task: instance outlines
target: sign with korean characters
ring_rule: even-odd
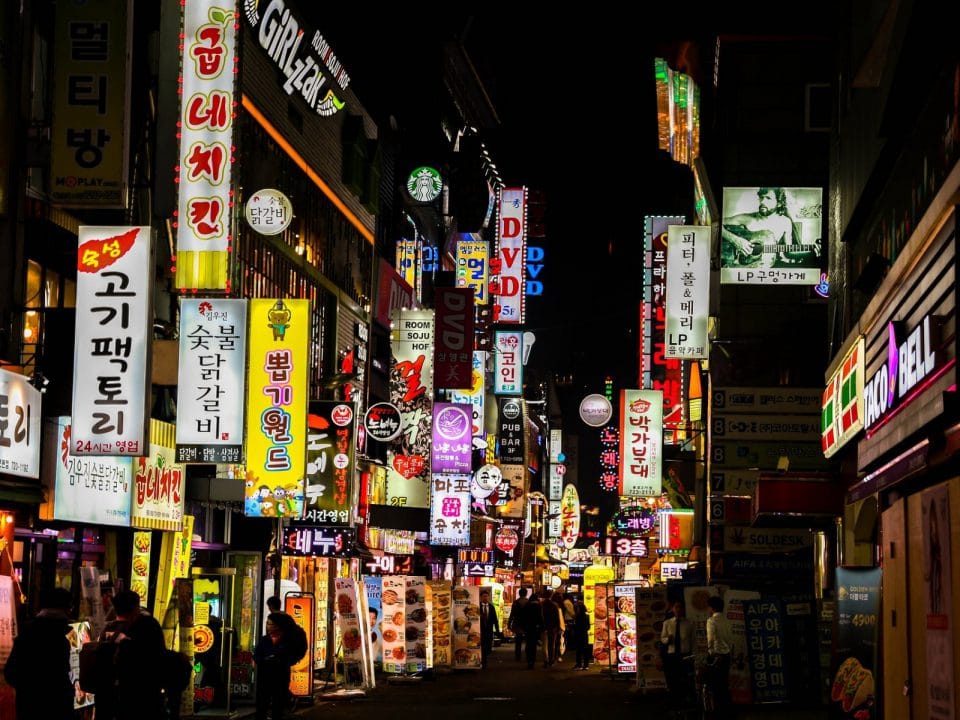
[[[467,546],[470,539],[470,514],[471,498],[470,487],[471,479],[469,475],[433,474],[431,494],[430,543],[434,545]]]
[[[459,240],[456,247],[457,275],[457,287],[473,289],[474,295],[474,300],[477,305],[489,305],[488,283],[489,265],[489,247],[486,241]]]
[[[133,501],[131,508],[131,525],[135,527],[164,530],[177,532],[181,530],[184,516],[185,482],[184,467],[175,463],[175,428],[173,424],[150,419],[150,456],[138,457],[134,464],[135,478]]]
[[[126,457],[88,457],[69,455],[71,425],[69,417],[58,417],[56,421],[56,463],[53,519],[59,520],[121,526],[129,526],[131,521],[131,500],[134,483],[133,459]]]
[[[450,394],[451,401],[456,404],[472,406],[472,436],[478,436],[482,434],[484,426],[484,392],[485,370],[487,353],[482,351],[474,351],[472,357],[471,389],[467,390],[452,390]]]
[[[243,394],[236,389],[243,387],[246,357],[248,302],[242,299],[193,299],[181,298],[177,410],[177,462],[228,463],[242,463],[244,418]]]
[[[177,233],[176,287],[183,288],[225,289],[227,280],[227,252],[231,243],[233,138],[234,133],[237,33],[236,0],[184,0],[183,7],[182,53],[180,77],[181,113],[179,127],[179,197],[176,223]]]
[[[472,468],[471,443],[471,406],[446,403],[434,403],[433,430],[431,452],[431,466],[433,473],[470,473]]]
[[[757,600],[743,600],[745,629],[752,673],[752,697],[754,703],[773,702],[784,702],[789,699],[788,678],[785,665],[785,651],[782,612],[779,600],[772,598],[764,598]]]
[[[508,495],[505,503],[499,507],[499,516],[507,518],[524,518],[526,509],[526,485],[527,469],[525,465],[514,464],[500,465],[501,476],[501,486],[505,481],[509,487]]]
[[[351,521],[351,509],[354,505],[355,441],[357,420],[354,404],[335,401],[316,401],[309,404],[307,436],[304,511],[304,520],[321,525],[348,525]]]
[[[41,417],[41,393],[31,385],[26,376],[0,369],[0,473],[33,478],[38,478],[40,473]]]
[[[560,506],[561,513],[560,518],[560,541],[564,547],[568,549],[573,547],[579,537],[580,525],[580,504],[579,495],[576,488],[573,484],[567,484],[563,490]]]
[[[51,164],[50,196],[53,203],[71,207],[125,208],[127,199],[129,120],[127,99],[130,92],[130,57],[132,37],[132,2],[119,0],[91,0],[87,2],[62,2],[56,4],[54,38],[53,124],[50,141]]]
[[[709,306],[710,260],[710,226],[677,226],[668,226],[666,289],[666,358],[700,359],[708,357],[707,322]]]
[[[287,556],[299,556],[316,557],[339,556],[349,555],[355,551],[356,531],[351,528],[339,528],[311,525],[296,521],[297,526],[283,528],[283,543],[281,549],[281,554]]]
[[[436,312],[436,337],[434,359],[434,383],[437,388],[452,389],[468,389],[472,387],[472,356],[474,344],[474,299],[470,290],[462,288],[436,288],[434,300]]]
[[[522,395],[523,387],[523,366],[521,361],[523,344],[522,333],[513,331],[496,331],[495,336],[495,363],[494,394],[499,395]]]
[[[620,409],[620,433],[621,439],[618,493],[622,496],[652,497],[660,495],[662,472],[662,426],[663,404],[661,391],[633,390],[621,390]]]
[[[382,610],[382,630],[383,670],[387,673],[404,673],[407,658],[405,633],[406,629],[406,590],[405,575],[389,575],[383,577],[381,598]]]
[[[289,227],[294,217],[292,202],[280,190],[266,188],[254,192],[247,201],[245,207],[245,218],[249,226],[260,234],[269,236],[281,234]]]
[[[146,448],[148,411],[147,402],[150,393],[149,366],[152,332],[152,289],[153,267],[151,231],[149,227],[100,227],[80,226],[77,261],[76,324],[73,389],[71,455],[141,456]]]
[[[480,588],[474,585],[456,587],[452,588],[453,608],[453,669],[479,669],[481,665],[481,644],[479,594]]]
[[[497,259],[496,266],[492,268],[495,278],[490,281],[490,291],[494,299],[494,321],[505,324],[520,324],[524,323],[525,279],[525,248],[527,228],[527,218],[526,214],[527,192],[526,188],[506,188],[501,191],[499,210],[500,220],[498,228]]]
[[[313,654],[310,649],[314,644],[314,614],[315,600],[312,595],[297,595],[287,594],[284,599],[284,610],[306,634],[308,651],[303,657],[291,666],[289,688],[290,693],[297,697],[312,696],[313,688],[313,667],[312,658]]]
[[[309,369],[308,352],[311,320],[309,300],[255,299],[250,301],[249,369],[247,385],[247,446],[245,515],[257,517],[301,517],[303,510]]]

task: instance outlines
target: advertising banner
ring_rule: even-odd
[[[470,491],[471,475],[455,475],[433,474],[431,497],[430,544],[437,545],[467,546],[470,539],[470,518],[471,496]]]
[[[474,347],[474,301],[471,289],[461,288],[436,288],[434,294],[436,317],[436,337],[434,357],[434,383],[436,388],[453,389],[470,389],[472,385],[472,355]]]
[[[413,288],[385,259],[379,259],[379,280],[375,319],[383,326],[389,329],[391,318],[391,312],[400,310],[405,307],[410,307],[414,305]]]
[[[527,474],[525,465],[509,464],[500,466],[503,480],[509,483],[510,489],[510,494],[506,503],[500,507],[499,516],[507,518],[523,518],[526,510],[526,480]]]
[[[487,353],[483,351],[474,351],[472,355],[472,384],[469,390],[452,390],[449,397],[453,403],[463,405],[470,405],[472,409],[472,436],[478,436],[483,433],[485,416],[484,415],[484,390],[485,372]]]
[[[304,656],[290,667],[290,675],[289,692],[296,697],[307,697],[312,695],[313,689],[313,678],[312,651],[314,635],[314,595],[293,595],[287,594],[284,599],[284,610],[306,633],[308,651]],[[346,641],[344,641],[344,652],[346,656]]]
[[[817,285],[823,264],[822,188],[743,187],[730,187],[723,190],[720,251],[722,284],[799,285]]]
[[[635,587],[636,621],[637,687],[643,690],[665,690],[667,686],[659,653],[658,644],[667,606],[666,586]]]
[[[829,380],[823,394],[822,407],[822,444],[825,457],[831,457],[864,427],[865,397],[864,389],[865,377],[865,338],[860,336]]]
[[[140,606],[146,609],[150,582],[151,531],[135,531],[133,539],[131,575],[130,589],[138,594],[140,598]]]
[[[334,401],[316,401],[310,403],[307,426],[306,470],[304,498],[304,520],[321,525],[347,525],[351,523],[350,511],[354,504],[355,442],[357,419],[354,404]]]
[[[185,494],[186,489],[184,467],[175,463],[175,428],[173,424],[150,419],[150,456],[136,458],[134,465],[135,479],[133,502],[131,508],[131,525],[135,527],[180,532],[183,523]]]
[[[71,455],[142,455],[146,446],[148,410],[146,402],[150,392],[149,366],[152,332],[152,282],[153,276],[151,231],[149,227],[100,227],[80,226],[77,261],[76,316],[73,387]]]
[[[426,599],[425,578],[417,576],[405,576],[405,609],[406,665],[406,671],[410,673],[420,672],[428,668],[428,612],[426,606]]]
[[[662,443],[663,409],[662,393],[658,391],[640,390],[622,390],[620,401],[620,432],[621,442],[618,492],[620,496],[631,496],[648,497],[660,495],[662,485]]]
[[[616,664],[618,673],[635,673],[637,669],[637,631],[635,598],[637,585],[614,584],[613,589],[615,616],[614,628],[615,632],[615,644],[611,643],[616,649]]]
[[[749,647],[753,703],[780,702],[788,702],[789,696],[785,668],[782,612],[779,601],[773,598],[765,598],[756,600],[743,600],[746,638]]]
[[[13,579],[7,575],[0,575],[0,668],[4,667],[10,654],[17,631]]]
[[[604,587],[604,583],[613,580],[616,572],[610,567],[599,565],[590,565],[584,569],[583,575],[584,581],[584,593],[583,600],[591,619],[588,641],[593,644],[597,626],[606,620],[605,604],[605,589],[602,595],[604,599],[600,611],[596,611],[596,588]],[[608,662],[606,658],[603,662]]]
[[[924,491],[921,496],[923,528],[923,557],[926,633],[927,698],[929,718],[939,720],[950,720],[954,719],[955,693],[952,677],[954,657],[953,652],[954,643],[953,620],[956,613],[953,596],[950,502],[948,484],[943,484]]]
[[[351,578],[335,578],[335,610],[336,620],[340,633],[344,663],[362,664],[364,655],[363,648],[363,641],[359,616],[360,606],[355,580]]]
[[[665,307],[666,311],[666,358],[702,359],[708,357],[707,320],[709,311],[710,249],[711,228],[703,226],[669,226],[668,233]]]
[[[683,590],[683,594],[687,618],[693,623],[695,635],[695,652],[707,653],[706,621],[709,617],[708,598],[718,594],[718,589],[714,586],[685,586]]]
[[[506,188],[501,191],[499,213],[497,267],[492,269],[497,279],[491,279],[490,292],[494,299],[494,321],[504,324],[520,324],[524,323],[525,303],[525,270],[526,254],[525,249],[527,226],[526,208],[527,194],[526,188]]]
[[[479,586],[458,586],[452,589],[453,607],[453,669],[479,669],[481,665],[481,644],[480,625]]]
[[[499,448],[498,456],[502,464],[524,464],[526,459],[524,446],[525,424],[524,401],[520,398],[498,398],[499,412],[499,425],[497,437]]]
[[[89,622],[80,622],[68,623],[69,630],[66,636],[70,646],[69,656],[70,670],[70,680],[76,690],[73,704],[74,710],[94,705],[95,699],[94,694],[86,692],[79,688],[79,681],[80,651],[85,643],[95,640],[91,635]],[[5,657],[0,648],[0,668],[5,663]],[[2,597],[2,588],[0,588],[0,597]]]
[[[382,578],[375,576],[364,576],[362,579],[366,595],[370,630],[370,649],[372,660],[378,663],[383,663],[383,652],[382,629],[383,625],[382,596]]]
[[[747,600],[760,600],[760,594],[756,592],[728,589],[724,594],[724,613],[729,623],[733,640],[730,657],[729,687],[732,701],[736,704],[750,704],[752,700],[752,687],[744,610],[743,603]]]
[[[591,627],[593,634],[593,651],[594,661],[601,665],[611,665],[611,657],[616,657],[616,654],[611,652],[615,645],[615,630],[611,631],[614,622],[615,612],[613,585],[607,582],[598,582],[593,586],[594,620]],[[586,570],[584,576],[586,581]]]
[[[382,612],[383,670],[388,673],[400,674],[405,671],[407,658],[405,634],[405,595],[406,591],[404,575],[391,575],[382,577]]]
[[[310,300],[254,299],[250,301],[249,370],[247,388],[247,446],[245,515],[255,517],[301,517],[303,512],[305,459],[307,424],[307,401],[310,374],[308,357],[311,317]]]
[[[53,72],[53,123],[50,139],[50,198],[56,204],[71,207],[125,208],[127,204],[129,117],[127,112],[131,78],[130,63],[133,17],[131,1],[92,0],[88,2],[57,3],[55,14]]]
[[[459,240],[456,247],[457,275],[457,288],[467,288],[473,290],[475,305],[485,305],[489,304],[488,284],[489,262],[489,250],[487,242]]]
[[[559,539],[564,548],[569,549],[574,546],[579,537],[580,527],[580,500],[576,486],[572,484],[566,484],[563,490],[560,505],[560,528]]]
[[[883,713],[876,704],[876,683],[879,672],[878,662],[882,572],[881,568],[857,567],[837,567],[836,572],[837,599],[834,620],[830,707],[830,717],[868,720],[883,717]]]
[[[243,386],[246,361],[247,319],[247,301],[243,299],[195,299],[181,298],[177,408],[177,462],[242,463],[243,450],[244,410],[243,395],[236,390]]]
[[[26,376],[0,369],[0,473],[27,477],[37,479],[40,473],[41,418],[42,412],[40,391],[31,385]]]
[[[462,405],[446,403],[434,403],[434,410],[431,455],[431,468],[433,473],[470,473],[472,466],[472,408],[468,405]]]
[[[432,627],[433,663],[435,667],[450,667],[452,663],[452,625],[453,615],[451,582],[445,580],[428,580],[427,584],[431,591],[432,601]]]
[[[523,341],[521,332],[507,331],[496,331],[494,347],[495,359],[494,394],[499,395],[522,395],[523,389],[523,366],[521,361]]]
[[[222,290],[227,287],[227,255],[232,236],[232,171],[234,147],[235,94],[237,47],[236,0],[185,0],[183,7],[182,55],[180,77],[181,114],[178,126],[180,147],[178,180],[179,194],[177,222],[176,287]]]

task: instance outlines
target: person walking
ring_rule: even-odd
[[[16,689],[16,711],[18,720],[70,720],[73,716],[74,685],[70,677],[70,646],[67,636],[69,629],[69,615],[72,605],[71,593],[63,588],[53,588],[41,594],[41,611],[32,622],[24,626],[15,639],[4,670],[5,680]]]
[[[529,601],[527,597],[528,592],[526,588],[520,587],[517,598],[511,606],[511,610],[508,618],[507,625],[508,629],[513,633],[515,649],[515,659],[519,662],[522,657],[522,645],[524,637],[524,629],[522,620],[524,609]]]
[[[273,720],[283,720],[289,701],[290,668],[300,658],[294,658],[288,645],[289,622],[283,617],[286,613],[271,613],[267,619],[267,631],[255,647],[254,658],[257,673],[256,692],[256,720],[267,720],[269,709]]]
[[[481,645],[481,666],[485,669],[493,645],[494,633],[500,631],[499,622],[495,609],[490,602],[490,592],[487,590],[482,590],[480,594],[480,623]]]
[[[544,590],[542,602],[544,658],[544,667],[550,667],[556,662],[559,649],[559,644],[561,617],[561,610],[552,599],[549,589]]]
[[[730,662],[733,643],[733,635],[729,622],[723,612],[724,602],[720,596],[710,596],[707,601],[710,615],[706,622],[707,644],[709,661],[707,667],[706,682],[713,695],[714,701],[714,717],[718,720],[730,720],[733,707],[730,693],[729,682]]]
[[[678,706],[694,697],[694,690],[691,673],[687,671],[688,663],[684,659],[692,654],[694,647],[694,627],[692,622],[686,618],[684,601],[677,599],[672,606],[673,615],[664,622],[661,635],[661,640],[665,653],[663,660],[668,690],[674,702]]]
[[[537,649],[544,623],[543,611],[538,597],[534,593],[523,610],[522,621],[523,634],[525,638],[525,653],[528,669],[533,669],[536,659]]]
[[[589,640],[590,618],[585,605],[581,602],[575,603],[575,613],[574,618],[571,624],[573,628],[571,635],[571,641],[576,653],[576,663],[573,669],[587,670],[590,661],[589,650]]]
[[[572,595],[568,593],[563,597],[560,605],[562,613],[564,625],[564,650],[569,649],[574,650],[574,627],[576,614],[575,609],[575,603]],[[560,660],[563,660],[564,651],[560,655]]]

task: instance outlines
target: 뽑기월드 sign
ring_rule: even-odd
[[[658,391],[634,390],[622,390],[620,404],[620,433],[621,439],[619,481],[619,495],[624,496],[652,497],[660,495],[662,472],[662,434],[663,408],[662,393]]]
[[[254,299],[250,301],[249,367],[247,405],[247,446],[245,515],[259,517],[301,517],[303,510],[305,458],[307,427],[307,398],[310,373],[308,355],[311,322],[309,300]]]
[[[523,389],[523,376],[522,353],[523,341],[521,332],[509,331],[496,331],[495,336],[495,363],[494,394],[499,395],[522,395]]]
[[[668,226],[666,289],[666,357],[692,359],[701,359],[708,357],[707,322],[709,306],[710,260],[710,227],[698,226]]]
[[[153,274],[151,232],[149,227],[98,227],[80,226],[77,261],[76,316],[72,417],[71,453],[76,455],[141,456],[145,450],[148,418],[146,402],[150,392],[149,372],[150,342],[152,335],[152,280]]]
[[[0,369],[0,473],[33,478],[38,478],[40,471],[40,449],[41,393],[33,387],[25,376]]]
[[[356,426],[355,404],[335,401],[310,402],[307,435],[307,454],[304,520],[317,524],[346,525],[350,523],[350,511],[354,504],[353,492],[355,469],[354,461]]]
[[[237,391],[244,383],[247,331],[247,301],[242,299],[182,299],[181,304],[177,408],[177,462],[236,463],[242,462],[244,416],[243,394]]]

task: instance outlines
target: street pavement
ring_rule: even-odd
[[[487,668],[479,671],[456,671],[436,674],[435,678],[403,683],[388,682],[385,676],[377,675],[378,686],[363,697],[352,699],[319,700],[315,705],[297,710],[296,717],[300,719],[354,720],[373,718],[384,720],[461,720],[515,718],[530,720],[614,720],[621,717],[667,719],[663,696],[641,696],[627,678],[615,678],[595,666],[586,671],[574,671],[572,653],[561,663],[545,669],[540,662],[532,669],[528,669],[525,661],[515,662],[512,647],[494,648]],[[779,705],[739,709],[737,720],[826,720],[826,711],[798,710]]]

